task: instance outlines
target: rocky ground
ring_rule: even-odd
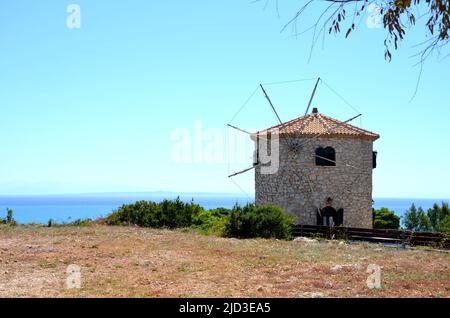
[[[342,242],[312,241],[245,240],[229,239],[200,235],[192,232],[146,229],[131,227],[110,227],[102,224],[82,227],[0,226],[0,297],[450,297],[450,253],[422,250],[409,250],[366,244],[346,244]],[[371,263],[381,267],[381,288],[371,289],[367,287],[368,267]],[[67,274],[68,265],[77,265],[68,270],[79,267],[81,271],[80,288],[67,289],[67,276],[72,287],[78,273]]]

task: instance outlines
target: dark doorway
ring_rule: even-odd
[[[322,225],[329,226],[330,226],[334,225],[337,212],[333,207],[329,206],[327,206],[321,210],[322,212]]]
[[[342,226],[343,224],[343,216],[344,210],[345,209],[341,208],[339,210],[338,208],[336,215],[335,226]]]
[[[328,226],[342,226],[343,224],[343,214],[344,210],[341,208],[337,210],[331,206],[327,206],[320,210],[320,215],[318,212],[317,215],[317,225]]]

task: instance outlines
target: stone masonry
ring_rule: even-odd
[[[310,133],[306,136],[300,134],[294,135],[286,135],[280,134],[279,167],[278,172],[271,174],[261,174],[261,166],[257,166],[255,170],[255,181],[256,205],[263,205],[269,204],[278,206],[297,218],[296,223],[315,225],[317,221],[316,217],[317,209],[325,207],[327,198],[332,198],[332,206],[336,209],[344,208],[344,217],[343,226],[365,228],[372,228],[372,181],[373,159],[373,138],[360,138],[356,135],[336,134],[316,134]],[[336,166],[316,166],[315,150],[320,147],[333,147],[336,155]],[[292,150],[292,144],[300,144],[299,149]]]

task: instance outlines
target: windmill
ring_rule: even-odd
[[[312,114],[308,114],[320,83],[324,81],[321,78],[317,78],[306,108],[304,116],[297,119],[305,121],[316,117],[323,121],[325,117],[327,121],[325,128],[309,137],[307,139],[303,138],[295,132],[291,133],[287,139],[287,148],[291,156],[303,156],[308,149],[321,138],[328,138],[328,136],[335,135],[343,131],[351,129],[362,136],[368,136],[374,141],[380,136],[348,124],[362,115],[360,113],[343,122],[338,121],[318,113],[315,107]],[[255,158],[253,166],[247,168],[233,173],[229,175],[230,179],[250,171],[261,167],[260,154],[260,139],[264,137],[264,132],[270,131],[271,128],[253,133],[229,123],[228,127],[232,128],[247,134],[255,139]],[[314,199],[317,192],[309,174],[309,169],[299,169],[295,171],[301,181],[309,190],[309,195],[304,195],[304,200],[310,201],[310,205],[316,210],[318,217],[322,217],[321,204]],[[340,161],[339,164],[342,174],[342,167],[353,169],[353,173],[346,173],[346,180],[349,174],[354,175],[354,180],[347,180],[345,186],[339,186],[336,197],[339,197],[356,183],[360,177],[368,176],[368,170],[364,167],[359,167],[352,163]],[[277,127],[285,128],[296,124],[295,120],[286,122],[282,121],[272,101],[263,85],[261,83],[259,87],[268,103],[278,122]],[[313,155],[315,159],[327,162],[331,165],[336,165],[336,160],[315,152]],[[323,83],[335,93],[328,84]],[[370,190],[371,188],[371,177],[370,179]],[[257,186],[255,180],[255,187]]]

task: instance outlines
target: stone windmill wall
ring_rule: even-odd
[[[373,141],[379,135],[369,138],[367,134],[355,135],[347,134],[329,134],[321,136],[315,136],[309,131],[307,136],[302,135],[302,131],[297,127],[300,133],[293,135],[283,135],[281,129],[279,152],[279,168],[276,174],[261,174],[261,166],[256,167],[255,172],[256,205],[272,204],[280,207],[290,214],[297,216],[297,223],[315,225],[317,221],[317,207],[321,208],[325,207],[327,198],[332,198],[332,206],[336,209],[344,209],[344,215],[343,225],[349,227],[372,228],[372,181],[373,159]],[[317,166],[315,152],[318,147],[331,147],[335,150],[336,166]],[[291,145],[298,144],[304,145],[299,149],[293,152]],[[313,116],[318,113],[314,113],[298,120],[303,121],[309,116]]]

